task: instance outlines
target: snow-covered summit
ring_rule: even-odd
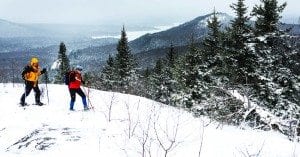
[[[300,156],[300,144],[288,141],[285,136],[275,132],[269,132],[250,130],[242,130],[232,126],[222,126],[204,118],[194,118],[190,113],[171,107],[140,97],[116,93],[106,92],[91,89],[83,88],[85,92],[89,95],[90,103],[95,108],[87,112],[82,111],[83,106],[78,95],[75,107],[75,112],[68,111],[69,95],[67,87],[63,85],[48,85],[49,100],[49,104],[42,106],[29,105],[25,108],[18,106],[19,98],[24,90],[24,86],[20,84],[0,84],[0,156],[25,157],[44,156],[42,157],[59,156],[87,156],[91,157],[98,156],[120,157],[127,156],[133,157],[138,156],[153,156],[158,157],[162,156],[179,157],[185,156],[196,157],[200,155],[205,157],[220,156],[249,156],[253,155],[264,156]],[[43,92],[42,102],[47,103],[46,85],[39,85]],[[34,100],[33,92],[27,99],[27,103],[32,104]]]
[[[234,18],[233,17],[225,13],[216,13],[216,18],[217,16],[218,21],[224,25],[229,25],[230,21]],[[198,21],[198,27],[201,28],[207,28],[208,22],[209,19],[211,22],[212,17],[213,19],[213,14],[209,14],[205,16],[201,16],[203,17],[197,19]]]

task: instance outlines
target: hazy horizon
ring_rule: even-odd
[[[114,25],[125,24],[129,25],[150,24],[156,25],[157,24],[168,24],[188,21],[199,16],[211,13],[214,8],[219,12],[227,13],[230,15],[235,15],[229,5],[236,2],[237,0],[220,1],[218,0],[175,0],[171,1],[165,0],[112,0],[108,1],[100,0],[28,0],[0,0],[0,19],[6,20],[19,23],[34,23],[41,24],[45,23],[50,24],[68,24],[91,25]],[[298,7],[300,3],[298,0],[278,0],[280,4],[287,1],[288,5],[282,15],[283,17],[282,21],[289,23],[299,23],[300,18]],[[260,0],[246,0],[245,2],[248,7],[248,13],[250,12],[255,4],[260,4]]]

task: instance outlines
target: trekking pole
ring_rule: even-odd
[[[88,95],[87,93],[88,97],[88,99],[90,103],[90,105],[94,110],[94,107],[91,102],[90,98],[89,94],[90,96],[90,88],[87,88],[88,92],[87,90]]]
[[[23,83],[25,83],[24,92],[24,104],[23,104],[25,107],[27,94],[26,91],[26,82]]]
[[[83,87],[84,93],[86,93],[88,100],[88,104],[94,111],[94,107],[91,102],[89,94],[89,88],[87,93],[87,91],[88,90],[84,89],[88,87]]]
[[[45,72],[45,77],[46,91],[48,104],[49,106],[49,99],[48,88],[47,83],[48,85],[48,71]]]

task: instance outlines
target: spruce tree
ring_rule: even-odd
[[[163,70],[164,68],[163,61],[162,59],[158,59],[156,63],[154,68],[153,71],[152,75],[150,77],[150,94],[152,99],[158,101],[163,102],[162,97],[162,87],[164,83]]]
[[[262,5],[255,5],[252,12],[254,12],[251,14],[257,18],[255,24],[255,31],[256,35],[264,35],[268,33],[272,33],[278,31],[279,29],[278,25],[279,23],[280,17],[281,19],[280,13],[282,13],[287,4],[288,3],[284,3],[280,5],[279,5],[277,0],[261,0]]]
[[[184,87],[191,88],[192,88],[196,85],[196,81],[199,76],[198,71],[198,67],[197,67],[200,63],[201,57],[199,54],[199,50],[196,46],[196,44],[193,38],[192,38],[190,43],[189,46],[188,51],[184,58],[184,70],[183,75],[184,75],[182,79],[184,82]]]
[[[189,45],[188,51],[184,58],[182,65],[181,74],[182,75],[180,80],[182,81],[181,89],[183,89],[184,94],[183,98],[183,102],[185,107],[190,108],[197,103],[201,101],[200,99],[202,95],[199,92],[198,88],[197,88],[200,82],[199,68],[201,63],[201,57],[199,48],[197,48],[196,44],[193,37],[192,38]]]
[[[287,34],[287,32],[280,30],[279,26],[281,17],[280,15],[287,4],[285,3],[279,6],[277,0],[262,0],[263,5],[257,6],[253,9],[253,14],[257,18],[255,31],[256,33],[257,42],[255,50],[259,58],[259,64],[258,75],[260,76],[258,81],[254,88],[256,91],[255,96],[259,98],[260,104],[265,106],[275,113],[277,116],[281,116],[285,119],[291,117],[295,118],[299,117],[299,97],[299,83],[298,85],[299,80],[298,75],[294,73],[290,66],[293,61],[293,57],[295,53],[295,49],[291,41],[292,37]]]
[[[168,53],[167,51],[166,64],[163,75],[164,79],[164,84],[162,88],[163,88],[163,94],[165,101],[164,103],[174,106],[176,106],[177,105],[173,96],[175,95],[178,89],[177,74],[176,63],[177,59],[177,55],[174,48],[173,44],[171,44]]]
[[[246,15],[247,11],[247,8],[244,3],[245,0],[238,0],[237,4],[232,4],[231,7],[234,11],[236,13],[236,17],[231,21],[231,27],[227,31],[227,36],[228,36],[226,45],[227,47],[227,56],[226,61],[230,71],[229,75],[230,75],[233,84],[249,84],[251,80],[254,80],[254,73],[257,66],[256,62],[257,58],[255,54],[248,45],[249,45],[251,37],[251,31],[250,18]]]
[[[59,48],[58,57],[57,61],[58,59],[58,67],[57,72],[54,83],[63,83],[64,81],[64,79],[65,73],[69,71],[70,69],[70,63],[68,57],[66,53],[67,50],[65,44],[62,42],[61,41]]]
[[[134,84],[137,80],[136,66],[136,62],[132,54],[128,45],[128,41],[124,25],[123,28],[121,32],[121,38],[118,43],[117,48],[117,52],[115,60],[115,71],[117,84],[121,91],[119,92],[133,92],[133,82]]]
[[[208,20],[208,27],[209,31],[203,42],[203,46],[204,52],[201,57],[205,60],[206,67],[207,65],[207,70],[210,74],[210,81],[216,83],[214,84],[219,84],[227,80],[225,76],[228,72],[228,68],[225,61],[224,44],[223,39],[224,41],[224,35],[222,31],[221,30],[221,25],[219,19],[218,21],[217,13],[214,11],[212,15],[211,19]]]
[[[105,90],[109,90],[107,91],[113,90],[116,85],[115,72],[115,68],[114,59],[110,54],[109,57],[104,68],[103,69],[101,75],[101,83],[104,89]]]
[[[141,81],[141,87],[142,85],[141,92],[138,94],[141,96],[149,98],[153,98],[151,96],[151,87],[152,89],[151,82],[152,80],[151,79],[152,73],[153,71],[154,70],[149,67],[146,68],[146,69],[142,71],[142,75],[140,79]]]

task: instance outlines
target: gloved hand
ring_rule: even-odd
[[[43,68],[42,72],[41,70],[41,74],[43,74],[47,72],[46,68]]]
[[[83,80],[80,81],[82,82],[80,83],[85,84],[85,81]]]

